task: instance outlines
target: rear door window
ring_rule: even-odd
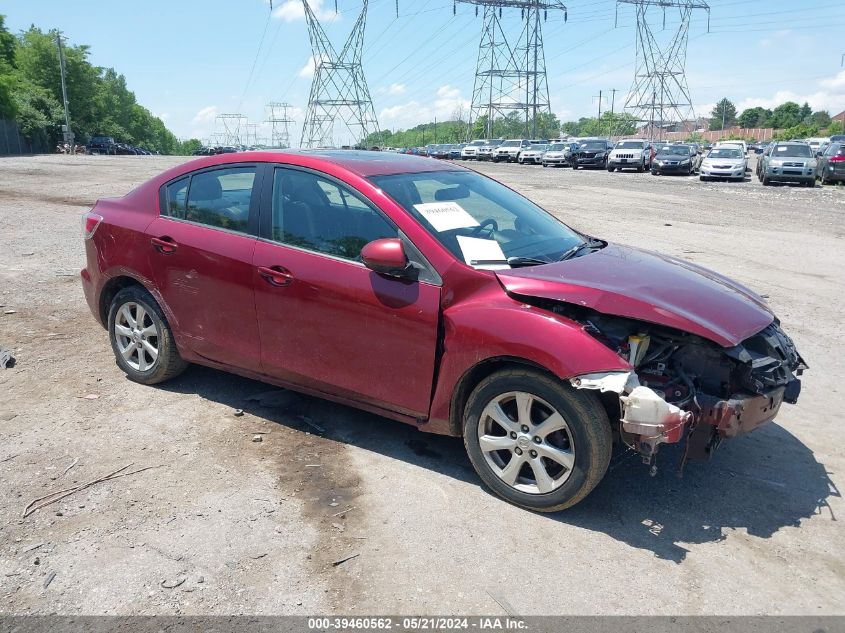
[[[166,186],[164,206],[162,213],[170,217],[181,219],[185,219],[187,192],[190,177],[184,177]]]
[[[233,167],[196,173],[191,177],[185,213],[186,220],[210,226],[241,232],[247,232],[255,172],[255,167]]]

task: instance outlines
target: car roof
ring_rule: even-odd
[[[207,167],[236,163],[255,162],[274,162],[322,170],[332,166],[365,178],[371,176],[421,172],[465,170],[461,166],[426,157],[388,152],[361,150],[260,150],[210,156],[186,162],[166,173],[173,178],[178,170],[179,175]]]

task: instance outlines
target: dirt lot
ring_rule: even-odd
[[[39,157],[0,159],[0,346],[12,349],[18,364],[0,373],[0,612],[88,614],[302,614],[329,613],[550,614],[845,614],[845,542],[841,525],[845,463],[842,438],[842,291],[845,286],[845,193],[841,188],[764,188],[758,183],[701,183],[694,178],[547,169],[514,165],[483,165],[478,168],[517,188],[576,227],[600,237],[667,252],[721,271],[767,295],[810,366],[799,406],[785,406],[778,422],[725,446],[710,464],[692,464],[680,480],[675,473],[676,451],[661,452],[660,471],[653,479],[636,459],[620,456],[596,491],[576,508],[556,515],[537,515],[510,506],[485,492],[468,463],[460,440],[423,435],[406,426],[346,408],[294,395],[268,396],[266,385],[195,366],[172,383],[153,388],[132,384],[116,369],[106,334],[87,311],[77,274],[83,263],[79,216],[99,197],[118,195],[181,159],[150,157]],[[98,484],[22,518],[27,503],[48,493],[96,479],[131,463],[127,476]]]

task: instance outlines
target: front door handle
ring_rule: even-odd
[[[276,286],[288,286],[294,279],[294,278],[291,272],[282,266],[275,266],[271,267],[259,266],[257,270],[260,275],[270,284]]]
[[[160,252],[164,254],[171,254],[175,252],[178,247],[178,244],[168,237],[157,238],[153,237],[151,240],[151,244]]]

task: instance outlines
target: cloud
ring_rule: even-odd
[[[823,87],[832,90],[845,90],[845,70],[841,70],[836,76],[827,79],[823,79],[818,83]]]
[[[298,76],[302,78],[309,78],[314,75],[316,64],[315,59],[312,55],[303,67],[302,67],[298,73]]]
[[[449,120],[456,110],[463,108],[464,119],[468,117],[470,108],[470,101],[463,96],[460,90],[447,84],[440,87],[435,93],[436,97],[433,102],[426,101],[426,106],[413,99],[409,101],[382,109],[378,115],[380,124],[385,127],[406,128],[413,127],[419,124],[431,122],[435,119],[442,121]]]
[[[213,122],[217,116],[219,112],[218,108],[215,106],[207,106],[198,111],[191,121],[193,125],[197,126]]]
[[[277,19],[280,19],[286,22],[292,22],[305,19],[305,14],[302,0],[286,0],[273,9],[272,16]],[[323,9],[324,0],[311,0],[309,3],[312,11],[318,20],[326,20],[330,19],[335,20],[340,18],[340,14],[331,9]]]
[[[406,85],[399,83],[392,83],[387,89],[387,93],[391,95],[400,95],[406,93]]]

